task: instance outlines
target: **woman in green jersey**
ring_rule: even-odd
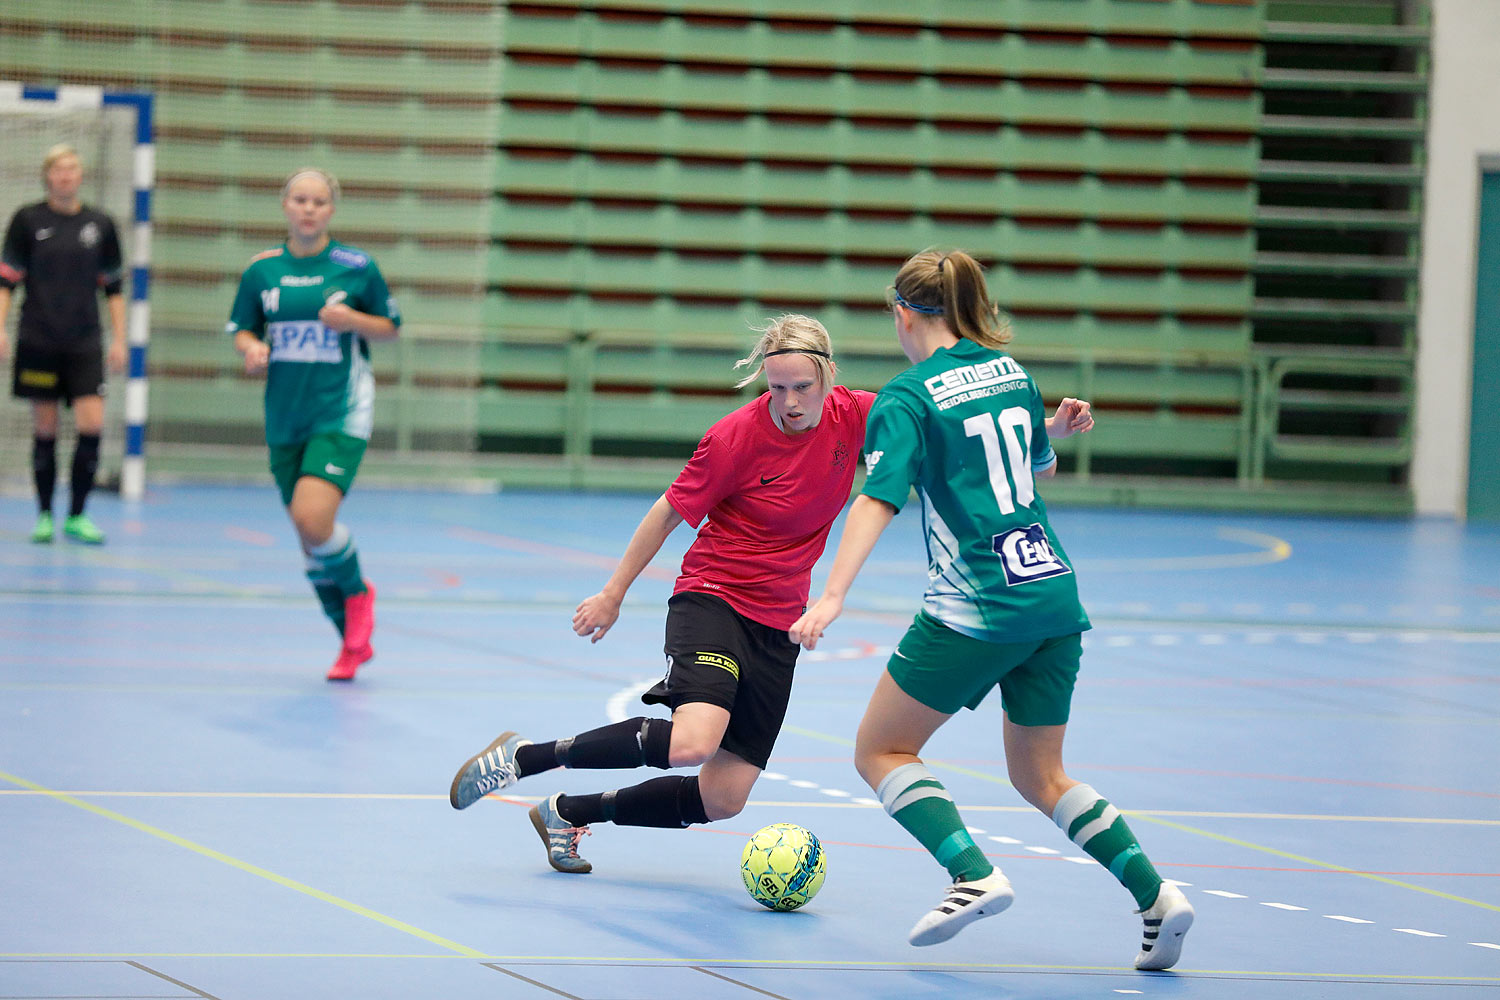
[[[402,319],[372,256],[331,239],[328,229],[340,191],[335,177],[317,168],[301,168],[289,177],[282,190],[282,207],[289,228],[286,243],[257,255],[243,274],[227,328],[249,374],[267,373],[265,416],[271,470],[307,559],[307,573],[326,614],[344,638],[340,653],[327,675],[329,680],[351,680],[360,665],[371,658],[375,590],[361,575],[357,551],[347,528],[337,518],[339,507],[357,472],[372,429],[374,388],[367,341],[395,338]]]
[[[1052,420],[1045,420],[1041,396],[1032,378],[1003,350],[1011,335],[990,300],[980,266],[966,253],[928,250],[905,262],[889,291],[897,337],[912,366],[882,389],[869,415],[865,445],[868,479],[851,507],[823,596],[790,628],[791,638],[811,649],[842,610],[845,595],[882,532],[916,487],[922,503],[931,577],[922,609],[887,664],[856,735],[856,766],[891,815],[946,867],[954,883],[941,903],[913,926],[909,939],[916,946],[947,941],[969,922],[1005,910],[1013,898],[1010,883],[973,842],[948,791],[924,766],[919,754],[932,734],[961,708],[975,709],[994,686],[1001,691],[1005,755],[1012,786],[1130,890],[1144,919],[1144,938],[1135,966],[1162,970],[1174,964],[1195,913],[1179,889],[1160,878],[1117,809],[1091,788],[1068,777],[1062,764],[1062,745],[1081,652],[1081,632],[1089,628],[1068,557],[1053,532],[1034,480],[1054,474],[1057,459],[1049,440],[1088,430],[1093,424],[1088,403],[1064,398]]]

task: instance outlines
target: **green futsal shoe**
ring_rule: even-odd
[[[96,545],[105,543],[105,536],[101,529],[85,514],[79,514],[66,517],[63,527],[64,532],[68,537],[80,542]]]
[[[54,539],[54,521],[51,512],[41,512],[38,517],[36,524],[30,537],[30,542],[44,544],[52,543]]]

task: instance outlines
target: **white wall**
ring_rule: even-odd
[[[1462,517],[1466,501],[1471,385],[1480,161],[1484,158],[1490,170],[1500,168],[1500,0],[1433,0],[1432,86],[1429,119],[1417,363],[1417,400],[1412,478],[1418,512]]]

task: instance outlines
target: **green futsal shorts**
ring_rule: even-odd
[[[338,432],[328,432],[314,435],[306,441],[289,445],[270,446],[270,468],[285,505],[290,504],[297,480],[305,475],[329,481],[347,495],[367,447],[365,440]]]
[[[1081,659],[1081,633],[1019,643],[995,643],[971,637],[953,630],[924,611],[919,613],[887,663],[887,671],[904,692],[927,707],[949,715],[963,708],[976,709],[994,686],[999,686],[1004,710],[1013,723],[1023,726],[1063,725],[1068,721],[1071,698]]]

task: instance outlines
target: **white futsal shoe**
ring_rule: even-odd
[[[1134,963],[1137,970],[1166,970],[1175,965],[1180,956],[1183,939],[1194,921],[1195,911],[1178,887],[1164,881],[1154,904],[1144,911],[1138,911],[1143,918],[1143,943]]]
[[[998,868],[989,875],[969,882],[955,882],[939,905],[921,918],[909,933],[909,942],[915,946],[927,946],[947,941],[974,920],[1002,912],[1011,904],[1014,894],[1010,883]]]

